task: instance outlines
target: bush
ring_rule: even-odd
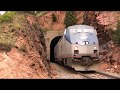
[[[56,16],[53,14],[52,15],[52,22],[56,22],[57,20]]]
[[[66,12],[66,16],[64,22],[64,23],[66,26],[66,28],[73,25],[77,24],[77,20],[75,15],[73,11],[68,11]]]
[[[15,12],[13,11],[9,11],[4,14],[0,16],[0,22],[11,22],[13,19],[14,14],[15,16]]]
[[[118,21],[117,24],[117,28],[113,36],[113,41],[118,44],[120,45],[120,21]]]
[[[12,50],[10,49],[15,46],[15,42],[16,40],[14,36],[13,38],[13,34],[9,32],[10,33],[0,33],[0,50],[8,51]]]
[[[41,12],[42,11],[17,11],[18,15],[19,13],[22,14],[28,14],[35,15]]]
[[[26,46],[25,45],[21,45],[18,49],[18,50],[23,52],[27,52]]]

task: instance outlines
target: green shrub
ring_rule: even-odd
[[[57,20],[56,16],[53,14],[52,15],[52,22],[56,22]]]
[[[70,26],[75,25],[77,24],[77,20],[75,15],[74,12],[75,11],[68,11],[66,12],[66,16],[64,22],[64,23],[66,26],[66,28]]]
[[[4,14],[0,16],[0,22],[11,22],[13,19],[14,14],[15,16],[15,12],[13,11],[9,11]]]
[[[8,51],[12,50],[10,49],[15,46],[15,40],[16,42],[15,36],[13,39],[13,34],[11,33],[0,33],[0,50]]]
[[[34,11],[17,11],[17,13],[24,14],[28,14],[35,15],[39,13],[40,12]]]
[[[25,45],[21,45],[18,49],[18,50],[23,52],[27,52],[26,46]]]
[[[113,35],[113,41],[116,43],[120,45],[120,21],[118,21],[117,24],[117,28],[114,34]]]

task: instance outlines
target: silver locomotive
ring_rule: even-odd
[[[55,61],[58,62],[63,62],[64,65],[67,66],[71,67],[78,71],[94,70],[98,67],[99,61],[99,44],[97,36],[97,32],[96,31],[93,27],[86,25],[72,25],[74,26],[69,26],[69,27],[65,29],[64,34],[59,40],[54,49],[54,53]]]

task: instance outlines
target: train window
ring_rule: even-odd
[[[93,29],[84,29],[84,32],[89,33],[94,33]]]
[[[76,32],[81,33],[83,31],[80,29],[76,29]]]
[[[75,35],[82,32],[82,30],[80,29],[76,29],[74,35]]]
[[[75,29],[70,29],[70,33],[71,32],[75,33]]]

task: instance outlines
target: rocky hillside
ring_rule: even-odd
[[[120,12],[118,11],[112,11],[114,12],[106,11],[75,11],[75,13],[77,20],[77,24],[86,24],[92,26],[94,26],[96,29],[98,33],[98,37],[100,42],[100,44],[104,44],[104,43],[109,41],[111,40],[111,36],[113,32],[116,28],[116,24],[118,19],[119,21]],[[50,12],[46,12],[46,13],[39,16],[39,22],[41,29],[46,31],[49,30],[63,30],[65,29],[64,20],[65,19],[66,11],[48,11]],[[54,14],[56,16],[57,20],[56,22],[52,22],[52,14]]]
[[[113,72],[117,72],[117,73],[119,72],[120,73],[119,67],[120,67],[119,61],[120,62],[119,58],[120,52],[119,48],[112,40],[112,36],[114,32],[116,29],[117,21],[120,20],[120,12],[118,11],[75,11],[75,14],[77,18],[77,24],[86,24],[92,26],[94,26],[96,29],[98,33],[98,38],[102,49],[103,49],[102,53],[99,54],[101,54],[100,58],[101,56],[101,61],[103,61],[102,68],[102,70],[111,70]],[[49,30],[64,30],[65,28],[64,21],[66,13],[66,11],[50,11],[52,12],[48,12],[40,16],[39,17],[39,21],[40,27],[43,28],[41,29],[46,31]],[[52,22],[52,14],[54,14],[56,16],[57,20],[56,22]]]
[[[37,17],[34,16],[29,14],[18,14],[16,13],[9,17],[6,14],[4,17],[0,17],[1,22],[0,29],[0,78],[49,78],[49,72],[50,74],[49,67],[49,63],[46,59],[46,50],[44,37],[39,25]],[[10,19],[11,16],[14,19]],[[8,17],[7,19],[5,18]]]
[[[66,11],[47,11],[47,12],[36,17],[37,16],[29,14],[21,13],[9,13],[9,15],[5,14],[4,16],[0,16],[0,24],[1,22],[0,29],[0,78],[50,78],[51,74],[50,65],[46,58],[46,48],[43,31],[44,32],[45,30],[45,32],[49,30],[64,30],[65,28],[64,21],[66,13]],[[112,35],[115,31],[117,22],[120,18],[120,12],[100,11],[85,11],[87,12],[81,11],[75,11],[75,14],[77,18],[77,24],[85,24],[90,25],[95,27],[98,33],[98,37],[100,42],[101,48],[100,58],[103,63],[100,69],[103,70],[107,70],[111,72],[113,72],[120,73],[120,47],[115,44],[112,40]],[[53,14],[57,17],[56,22],[53,22],[52,18],[52,14]]]

